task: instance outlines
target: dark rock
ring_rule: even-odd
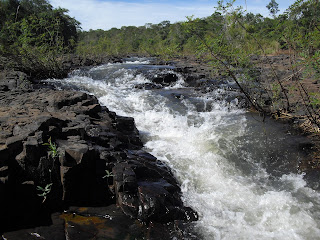
[[[117,202],[126,214],[133,218],[137,218],[144,222],[154,221],[163,222],[171,222],[173,219],[186,220],[186,216],[191,216],[192,221],[197,219],[197,214],[190,209],[184,207],[180,199],[179,188],[175,180],[171,174],[167,169],[163,169],[158,166],[154,158],[150,158],[147,154],[146,155],[139,151],[130,153],[133,154],[129,156],[130,161],[116,164],[113,169],[115,192],[118,202]]]
[[[168,86],[172,84],[173,83],[177,82],[178,78],[178,76],[176,74],[172,73],[159,73],[157,74],[151,78],[151,81],[157,84],[159,84],[163,86]]]
[[[65,224],[66,224],[63,218],[61,218],[60,214],[56,213],[51,216],[52,224],[49,226],[45,226],[37,227],[33,229],[26,229],[10,232],[5,233],[3,236],[4,239],[11,240],[21,239],[30,240],[41,239],[60,240],[64,240],[66,239],[65,228]]]
[[[150,83],[141,83],[143,84],[139,84],[135,85],[135,88],[147,90],[155,89],[159,89],[163,87],[162,86],[158,84]]]
[[[115,125],[116,129],[122,132],[133,132],[131,131],[137,132],[138,130],[136,128],[134,123],[134,119],[130,117],[117,116]]]
[[[303,141],[299,142],[299,146],[298,146],[301,150],[306,151],[310,151],[315,147],[315,143],[308,139],[308,140]]]
[[[72,219],[67,216],[54,220],[50,219],[50,214],[70,205],[105,206],[117,203],[124,214],[121,218],[125,218],[131,223],[125,227],[133,227],[126,232],[131,236],[144,236],[161,232],[165,227],[164,223],[172,223],[176,220],[187,221],[196,220],[196,213],[182,205],[180,188],[168,167],[159,163],[155,157],[142,150],[142,143],[133,118],[119,116],[98,104],[97,99],[84,93],[69,91],[56,91],[48,89],[40,89],[33,91],[8,91],[3,93],[0,99],[0,126],[2,130],[0,137],[0,195],[7,198],[0,198],[0,214],[5,217],[1,218],[0,227],[0,233],[27,227],[31,229],[7,233],[3,235],[8,239],[22,237],[28,239],[40,238],[61,239],[65,237],[64,232],[68,233],[68,239],[73,239],[91,237],[87,230],[96,231],[96,224],[83,226],[79,223],[74,222],[75,229],[67,225],[62,227],[61,219],[71,223]],[[154,224],[151,228],[140,228],[138,224],[131,224],[134,220],[128,220],[131,218]],[[100,230],[96,233],[103,238],[110,236],[104,231]],[[96,221],[105,224],[101,216],[97,216]],[[43,189],[48,188],[49,192],[39,191],[39,186]],[[171,232],[166,231],[162,236],[170,236]],[[56,238],[50,238],[50,233],[55,234]],[[49,226],[32,228],[44,224]],[[119,226],[116,230],[122,236]],[[112,222],[113,227],[120,222]],[[151,229],[154,233],[145,233]],[[167,78],[164,82],[171,82]],[[194,217],[185,218],[190,215]]]
[[[53,214],[51,217],[53,223],[49,226],[45,226],[4,233],[2,237],[8,240],[25,239],[27,240],[42,239],[63,240],[68,239],[72,240],[83,239],[150,239],[154,240],[173,239],[181,240],[186,239],[200,239],[201,237],[195,234],[194,224],[184,221],[179,220],[168,224],[153,222],[149,224],[143,224],[136,220],[128,218],[116,205],[113,204],[106,207],[70,207],[70,209],[61,214]]]
[[[29,77],[25,73],[18,71],[4,71],[0,73],[0,91],[6,91],[20,89],[30,89],[31,87],[31,82],[29,81]]]

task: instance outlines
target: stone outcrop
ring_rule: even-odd
[[[96,213],[94,206],[99,206],[103,207],[114,206],[122,217],[129,219],[130,224],[135,224],[134,219],[140,220],[146,227],[158,225],[162,228],[168,224],[175,228],[197,219],[197,215],[192,209],[184,207],[180,197],[181,191],[170,170],[153,156],[142,150],[143,145],[139,137],[139,133],[135,126],[134,118],[119,116],[99,104],[96,98],[85,93],[70,91],[58,91],[47,89],[23,90],[2,91],[0,97],[0,197],[0,213],[1,217],[0,232],[4,232],[42,225],[49,225],[40,231],[57,231],[55,235],[65,237],[64,233],[73,230],[64,228],[70,220],[67,215],[54,215],[50,218],[51,213],[67,209],[66,214],[80,214],[83,218],[94,215],[101,220],[103,216]],[[5,234],[6,239],[19,239],[11,236],[20,236],[29,235],[36,229],[22,230]],[[89,213],[83,215],[80,210],[67,210],[70,206],[91,206]],[[147,234],[145,228],[140,234]],[[123,227],[124,222],[118,225]],[[93,228],[98,227],[93,224]],[[70,239],[80,239],[76,237]]]
[[[6,91],[20,89],[29,89],[31,86],[31,82],[30,84],[29,77],[25,73],[18,71],[4,71],[0,72],[0,91]]]

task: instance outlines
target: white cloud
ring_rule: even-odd
[[[119,28],[122,26],[141,26],[147,23],[160,23],[161,21],[168,20],[173,23],[179,21],[185,21],[187,16],[205,17],[210,15],[215,11],[213,4],[207,3],[207,5],[200,4],[195,2],[193,6],[189,4],[179,5],[170,4],[150,3],[139,3],[117,2],[105,2],[94,0],[51,0],[50,2],[55,8],[60,6],[69,10],[69,15],[75,18],[82,23],[82,30],[97,29],[109,29],[113,27]]]

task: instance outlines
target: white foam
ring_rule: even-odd
[[[145,142],[145,148],[158,158],[171,166],[176,176],[182,184],[183,199],[186,205],[193,207],[201,215],[197,225],[205,239],[297,239],[320,239],[319,220],[320,195],[307,187],[302,175],[294,174],[287,174],[277,179],[279,187],[278,189],[268,182],[269,175],[252,153],[247,149],[245,164],[254,169],[255,174],[251,176],[246,174],[236,166],[235,162],[228,159],[230,153],[236,156],[239,149],[234,141],[247,132],[247,120],[243,111],[236,108],[236,103],[230,105],[223,101],[216,100],[219,91],[197,98],[208,105],[210,111],[197,112],[195,106],[186,98],[179,103],[184,111],[178,111],[171,108],[167,98],[152,91],[148,91],[132,88],[136,84],[150,81],[141,75],[135,75],[133,71],[122,69],[120,64],[106,66],[109,72],[113,67],[112,77],[105,81],[96,81],[89,77],[74,77],[60,81],[66,84],[70,83],[75,84],[98,96],[100,102],[118,114],[133,116]],[[183,87],[183,78],[180,78],[177,85],[168,88]],[[254,142],[251,147],[255,147]]]
[[[128,64],[148,64],[151,62],[149,60],[141,61],[138,60],[134,61],[128,61],[130,60],[126,61],[123,63]]]

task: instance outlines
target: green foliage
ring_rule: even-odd
[[[115,176],[112,174],[113,173],[107,170],[105,170],[106,174],[107,175],[105,175],[101,178],[107,178]]]
[[[280,83],[275,83],[277,82],[271,84],[271,88],[273,96],[273,101],[275,102],[279,100],[281,92],[281,88],[279,84]]]
[[[51,141],[51,136],[48,140],[48,143],[45,143],[42,145],[47,146],[48,146],[48,150],[49,156],[51,156],[53,159],[59,156],[59,154],[56,144]]]
[[[277,24],[280,22],[275,19],[264,18],[259,14],[245,13],[239,9],[237,10],[237,14],[228,14],[226,6],[221,5],[211,16],[204,18],[195,18],[189,17],[187,22],[179,22],[172,24],[168,21],[164,21],[158,24],[148,24],[138,27],[131,26],[118,29],[114,28],[107,31],[99,30],[92,30],[85,32],[81,32],[79,36],[79,44],[77,48],[77,54],[88,56],[140,54],[147,55],[160,56],[164,58],[174,57],[178,55],[194,55],[196,51],[201,57],[201,46],[198,37],[205,38],[212,42],[220,42],[223,46],[232,45],[228,48],[239,48],[241,45],[242,51],[248,52],[259,53],[260,49],[248,34],[252,34],[263,41],[269,52],[274,52],[278,50],[278,45],[276,41],[280,38],[274,36],[280,33],[281,29],[277,30]],[[244,24],[245,29],[239,26],[238,19]],[[233,0],[226,5],[231,6]]]
[[[33,77],[51,77],[62,70],[62,61],[60,56],[65,53],[72,52],[76,45],[78,34],[79,23],[74,19],[68,16],[66,9],[53,9],[47,0],[1,0],[0,11],[1,15],[0,20],[0,54],[10,60],[13,66],[29,74]],[[40,76],[35,75],[40,74]]]
[[[51,157],[52,161],[52,167],[53,168],[49,169],[50,180],[47,180],[51,182],[47,184],[46,185],[44,188],[40,186],[37,186],[37,190],[41,192],[38,194],[37,195],[41,197],[43,197],[43,199],[42,203],[44,203],[46,200],[48,195],[51,191],[51,188],[53,184],[52,181],[52,172],[54,168],[54,161],[58,156],[59,158],[59,152],[57,147],[55,143],[52,142],[51,138],[50,136],[47,143],[43,143],[44,146],[48,146],[48,156]],[[50,161],[50,158],[49,159]]]
[[[233,9],[234,1],[220,2],[216,12],[215,11],[210,17],[194,19],[189,17],[187,22],[179,22],[172,24],[168,21],[164,21],[158,24],[152,24],[148,23],[144,26],[136,27],[130,26],[119,29],[114,28],[107,31],[99,30],[92,30],[80,33],[80,42],[77,48],[77,53],[84,55],[93,55],[97,56],[108,55],[119,55],[136,54],[160,56],[166,58],[182,55],[195,54],[195,52],[201,52],[201,48],[198,37],[205,38],[211,42],[216,42],[216,50],[220,47],[227,47],[233,51],[232,49],[240,49],[247,54],[263,54],[262,47],[269,55],[284,49],[293,48],[305,49],[312,53],[319,48],[320,43],[319,38],[318,23],[320,20],[319,14],[316,14],[320,9],[315,0],[304,1],[300,0],[295,2],[288,10],[287,12],[277,17],[278,5],[275,0],[271,0],[271,2],[267,5],[273,15],[273,20],[260,14],[246,13],[240,8]],[[253,37],[260,42],[261,47],[253,38]]]
[[[275,18],[277,13],[279,12],[278,4],[275,0],[271,0],[267,6],[266,6],[270,12],[271,15]]]
[[[311,104],[314,106],[312,107],[319,108],[320,108],[320,93],[316,92],[312,92],[311,94],[310,92],[310,96]]]
[[[49,183],[51,184],[47,184],[44,188],[40,186],[37,186],[37,190],[41,192],[38,195],[37,193],[38,196],[43,197],[43,199],[42,203],[44,203],[46,200],[48,195],[51,191],[51,186],[52,188],[53,183]]]
[[[112,183],[109,183],[109,181],[112,181],[112,177],[114,177],[113,173],[111,172],[113,171],[105,170],[105,172],[106,174],[101,178],[105,179],[105,177],[108,185]],[[112,192],[110,188],[109,187],[109,191],[111,191]]]

